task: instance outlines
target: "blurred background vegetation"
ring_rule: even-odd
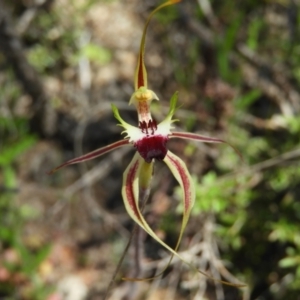
[[[128,283],[121,282],[120,277],[127,274],[133,257],[129,252],[109,299],[169,299],[300,299],[300,116],[300,0],[223,0],[185,0],[181,4],[162,10],[151,23],[147,41],[146,52],[149,86],[161,99],[152,109],[158,121],[167,113],[170,96],[178,89],[180,107],[176,114],[183,129],[225,139],[241,152],[245,163],[226,145],[189,144],[184,141],[170,141],[170,149],[186,161],[196,184],[197,198],[181,249],[192,259],[195,265],[217,277],[230,281],[237,278],[248,286],[240,290],[210,282],[187,269],[175,260],[166,275],[154,282],[140,282],[134,294],[128,292]],[[0,299],[102,299],[129,235],[132,225],[124,209],[120,193],[122,175],[133,151],[119,150],[103,158],[82,165],[69,167],[49,177],[46,172],[66,160],[119,139],[120,133],[110,109],[111,102],[117,105],[127,121],[136,124],[136,113],[127,104],[133,89],[133,77],[142,29],[146,16],[160,1],[116,0],[18,0],[14,1],[0,0]],[[145,213],[148,221],[160,237],[171,245],[175,244],[181,218],[180,194],[177,184],[163,164],[157,163],[150,202]],[[146,278],[164,265],[167,254],[152,239],[146,238],[143,263]]]

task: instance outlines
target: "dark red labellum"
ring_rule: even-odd
[[[168,150],[166,146],[168,139],[167,137],[160,135],[151,135],[146,137],[145,137],[135,143],[135,146],[140,155],[144,158],[147,163],[150,163],[153,159],[162,160],[164,159],[166,155]]]

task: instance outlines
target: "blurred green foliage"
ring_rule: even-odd
[[[2,256],[0,268],[5,268],[10,274],[10,278],[16,278],[19,276],[25,276],[25,280],[30,280],[32,285],[26,296],[27,299],[45,299],[46,295],[51,291],[51,287],[47,287],[39,282],[39,277],[37,274],[40,264],[49,254],[50,246],[44,246],[37,249],[32,249],[24,244],[23,238],[24,230],[24,224],[36,217],[36,213],[35,208],[26,203],[16,203],[17,200],[16,195],[19,190],[19,185],[17,175],[17,159],[28,150],[37,143],[37,138],[29,132],[28,120],[21,117],[2,116],[0,119],[1,142],[0,140],[0,173],[2,176],[0,178],[0,253],[2,254],[6,251],[16,251],[18,258],[12,262],[6,261]],[[0,294],[9,295],[15,297],[20,291],[17,283],[12,282],[0,281]],[[12,102],[16,101],[19,95],[19,91],[12,92],[8,89],[4,89],[0,94],[0,104],[4,105],[3,101],[9,97]]]
[[[232,263],[231,270],[234,274],[241,274],[250,287],[252,299],[273,299],[297,299],[300,291],[300,237],[299,233],[300,215],[300,167],[299,152],[289,159],[281,154],[300,149],[299,127],[299,112],[293,111],[294,115],[287,117],[280,113],[261,88],[248,89],[242,74],[243,59],[239,58],[239,64],[232,64],[231,56],[238,43],[243,43],[260,58],[263,57],[271,63],[271,67],[276,63],[281,62],[289,69],[294,86],[300,86],[299,73],[299,57],[296,36],[299,36],[299,27],[300,14],[299,9],[295,11],[297,15],[296,27],[297,35],[289,38],[288,29],[269,25],[263,12],[272,12],[281,5],[277,3],[248,1],[235,6],[234,1],[212,2],[217,16],[226,24],[222,35],[217,37],[217,62],[218,76],[235,87],[238,92],[233,102],[234,111],[226,128],[226,139],[240,151],[243,157],[244,164],[230,147],[223,146],[218,150],[219,154],[213,169],[193,177],[196,184],[196,202],[191,214],[195,216],[213,214],[216,218],[215,232],[220,241],[221,257]],[[187,144],[185,154],[193,161],[194,147]],[[276,118],[281,126],[268,127]],[[255,125],[256,119],[262,121],[262,128]],[[187,118],[185,126],[189,127],[190,122],[194,123],[194,116],[191,121]],[[259,69],[259,72],[266,72],[265,77],[268,78],[267,70]],[[187,51],[199,52],[195,43],[196,49]],[[251,10],[245,10],[248,5]],[[182,211],[180,204],[178,211]]]
[[[32,143],[34,139],[30,136],[27,141],[25,136],[24,140],[19,143],[10,146],[14,153],[1,158],[0,168],[3,174],[3,179],[2,183],[5,191],[0,193],[0,210],[1,214],[0,223],[0,248],[3,252],[5,249],[10,250],[14,249],[20,259],[12,263],[2,261],[3,266],[10,272],[12,278],[16,277],[20,274],[33,283],[27,295],[28,299],[45,299],[45,296],[52,290],[51,286],[47,287],[42,283],[39,282],[39,277],[37,273],[41,262],[49,255],[50,246],[44,246],[37,249],[32,249],[24,244],[23,237],[24,231],[24,224],[36,216],[34,208],[26,204],[18,205],[15,202],[15,198],[14,193],[16,193],[18,188],[15,169],[12,165],[13,164],[16,153],[26,150]],[[15,295],[20,292],[17,285],[16,286],[12,283],[0,282],[0,293]],[[9,147],[5,150],[9,151]]]
[[[220,22],[218,29],[210,28],[214,34],[215,53],[211,53],[215,64],[206,66],[202,54],[204,43],[198,35],[179,23],[178,18],[194,18],[197,22],[209,27],[209,22],[195,1],[192,15],[182,15],[176,5],[157,14],[156,22],[160,23],[167,35],[175,35],[179,40],[188,35],[183,45],[175,46],[171,38],[157,40],[158,45],[167,53],[163,58],[168,59],[172,67],[172,75],[179,89],[196,98],[198,102],[184,109],[194,111],[182,123],[187,129],[201,131],[201,114],[197,110],[200,102],[202,109],[213,106],[215,100],[201,93],[203,89],[200,82],[203,68],[214,70],[214,75],[230,85],[236,91],[236,97],[228,102],[233,113],[226,115],[226,139],[242,153],[244,164],[230,147],[217,145],[219,155],[210,168],[194,176],[197,198],[192,213],[195,218],[200,215],[214,214],[216,221],[215,233],[220,242],[221,258],[231,262],[231,272],[243,276],[251,291],[251,299],[298,299],[300,291],[300,166],[299,155],[288,159],[279,155],[300,148],[300,118],[298,113],[286,117],[260,86],[250,87],[243,74],[242,67],[248,62],[236,52],[237,44],[244,44],[260,58],[265,58],[273,66],[280,63],[285,66],[283,75],[289,78],[293,88],[300,86],[300,51],[299,40],[300,8],[295,9],[296,21],[289,19],[288,1],[229,1],[212,0],[211,3],[215,16]],[[33,208],[15,205],[15,193],[18,188],[16,159],[19,155],[34,145],[37,140],[29,131],[28,120],[15,116],[0,116],[0,156],[1,184],[6,191],[0,193],[0,249],[15,248],[21,257],[21,264],[7,266],[11,271],[24,273],[32,280],[34,288],[28,299],[45,299],[45,293],[49,292],[36,276],[36,270],[49,251],[48,246],[34,251],[22,244],[22,226],[34,215]],[[85,25],[84,16],[88,9],[98,1],[72,1],[72,17],[66,21],[66,12],[57,10],[55,5],[50,12],[42,10],[36,17],[24,38],[27,48],[27,58],[41,75],[59,78],[66,67],[74,68],[83,57],[99,67],[112,61],[112,51],[92,40],[81,46],[78,40]],[[1,81],[0,106],[8,99],[11,108],[17,103],[22,94],[12,79],[11,70],[6,70],[6,81]],[[163,230],[173,235],[177,218],[167,213],[162,223]],[[187,145],[184,153],[191,162],[197,146]],[[211,125],[215,123],[215,116],[206,117],[205,130],[214,130]],[[265,68],[258,66],[259,72],[265,80],[273,76]],[[0,285],[0,291],[10,289],[7,294],[13,295],[15,286]],[[272,117],[279,117],[281,126],[267,126],[273,122]],[[280,26],[270,22],[272,16],[284,21]],[[283,294],[277,294],[276,285],[284,290]],[[262,163],[277,157],[271,165]],[[232,54],[238,57],[233,63]],[[257,120],[263,126],[255,126]],[[288,276],[291,280],[285,281]]]

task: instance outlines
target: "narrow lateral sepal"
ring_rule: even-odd
[[[75,164],[94,159],[95,158],[105,154],[116,149],[120,147],[125,146],[129,144],[129,140],[128,139],[122,140],[121,140],[106,146],[98,149],[86,154],[70,160],[60,165],[47,173],[50,175],[53,174],[53,173],[62,168],[72,164]]]
[[[172,132],[172,135],[171,133],[170,138],[179,138],[191,140],[203,142],[208,143],[226,143],[227,145],[227,142],[221,139],[210,137],[205,136],[193,133],[185,132]]]
[[[226,144],[232,148],[243,162],[244,162],[243,158],[241,154],[236,148],[226,141],[221,139],[210,137],[193,133],[185,132],[172,132],[170,136],[168,137],[173,138],[178,138],[207,143],[222,143]]]

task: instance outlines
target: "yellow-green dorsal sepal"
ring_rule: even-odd
[[[143,87],[147,88],[147,74],[144,62],[144,56],[145,44],[147,29],[150,21],[155,13],[159,11],[161,9],[167,6],[175,4],[181,2],[181,0],[169,0],[159,6],[154,10],[152,11],[147,20],[145,24],[141,40],[139,53],[137,65],[135,73],[135,90],[137,90],[141,87]]]

